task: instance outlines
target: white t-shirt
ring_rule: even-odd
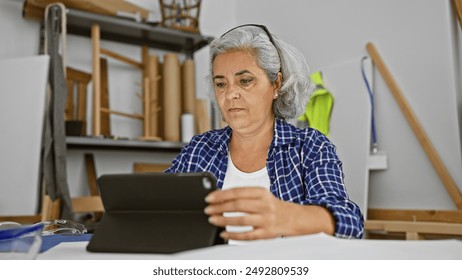
[[[270,186],[270,181],[266,166],[263,168],[257,171],[249,173],[243,172],[236,167],[233,163],[230,155],[228,155],[228,165],[222,189],[228,189],[240,187],[261,187],[269,190]],[[254,230],[252,226],[226,226],[226,231],[233,232],[242,232]],[[244,215],[246,213],[238,212],[226,212],[223,216],[232,217]],[[248,242],[248,241],[229,240],[228,244],[240,244]]]

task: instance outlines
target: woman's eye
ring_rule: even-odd
[[[240,83],[245,86],[246,85],[250,84],[253,80],[254,79],[249,78],[247,79],[242,79],[241,78]]]
[[[223,88],[225,85],[225,83],[223,82],[216,82],[215,85],[216,88]]]

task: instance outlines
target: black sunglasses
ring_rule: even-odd
[[[276,49],[277,50],[278,50],[271,34],[267,28],[266,26],[257,24],[245,24],[233,28],[226,32],[222,35],[221,34],[221,38],[225,36],[227,34],[234,30],[239,28],[244,27],[250,26],[257,27],[261,28],[267,35],[269,39],[269,41],[273,44]]]

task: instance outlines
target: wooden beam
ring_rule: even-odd
[[[110,108],[109,95],[109,90],[108,61],[104,58],[100,58],[100,67],[101,71],[100,76],[100,102],[101,108]],[[102,135],[111,135],[111,124],[110,115],[106,112],[101,111],[100,120],[100,125],[101,129],[100,131]]]
[[[152,136],[153,136],[150,130],[151,126],[150,125],[150,79],[146,77],[145,79],[144,77],[143,90],[143,117],[144,115],[143,122],[143,136],[148,138]]]
[[[74,211],[82,209],[79,207],[87,207],[91,209],[95,209],[93,205],[101,205],[102,208],[102,201],[95,201],[99,199],[93,197],[99,197],[99,192],[97,182],[97,174],[95,161],[93,153],[87,153],[83,156],[85,157],[85,162],[90,193],[93,198],[89,198],[86,200],[79,201],[79,198],[73,199],[73,203]],[[94,210],[94,219],[98,222],[102,217],[102,212]],[[89,200],[89,205],[87,204]],[[91,212],[93,211],[88,211]]]
[[[100,108],[101,112],[105,112],[110,114],[114,114],[130,118],[139,119],[143,120],[144,118],[144,116],[139,114],[133,114],[121,112],[119,111],[111,110],[107,108]]]
[[[367,214],[368,219],[375,220],[383,220],[406,221],[433,222],[456,223],[462,223],[462,210],[428,210],[406,209],[368,209]]]
[[[457,16],[460,27],[462,28],[462,0],[453,0],[453,6]]]
[[[43,198],[42,203],[42,212],[41,210],[42,221],[50,220],[59,219],[61,215],[61,199],[59,199],[59,198],[54,201],[52,201],[50,197],[46,194]]]
[[[373,231],[400,232],[420,234],[432,234],[455,235],[462,236],[462,224],[445,223],[431,222],[420,222],[398,221],[371,220],[366,220],[365,223],[365,230],[369,231]]]
[[[101,72],[100,57],[100,29],[99,25],[95,24],[91,28],[92,48],[92,70],[93,92],[93,118],[92,127],[94,136],[100,136],[101,134],[101,83],[100,76]]]
[[[93,212],[103,212],[104,210],[103,204],[100,196],[81,196],[83,197],[78,197],[72,198],[72,205],[73,211],[74,213]]]
[[[38,214],[36,215],[32,215],[12,216],[0,216],[0,222],[8,221],[12,222],[16,222],[22,224],[33,224],[41,221],[42,215]]]
[[[377,69],[378,69],[389,88],[396,101],[422,147],[426,153],[429,159],[451,198],[458,209],[462,209],[462,195],[458,187],[448,171],[445,165],[425,132],[423,128],[401,90],[392,75],[390,71],[379,54],[375,46],[371,43],[367,43],[366,47]]]
[[[143,173],[158,172],[162,172],[171,166],[169,165],[171,164],[157,163],[147,163],[135,162],[134,165],[134,172],[137,173]]]
[[[159,109],[160,111],[159,103],[160,105],[159,98],[159,82],[160,78],[159,73],[160,72],[158,58],[156,55],[149,55],[148,60],[147,66],[144,71],[146,72],[150,82],[149,87],[149,121],[150,129],[149,127],[150,136],[159,136]]]
[[[92,75],[82,71],[69,67],[67,67],[66,70],[66,74],[68,79],[74,80],[87,84],[90,82]]]
[[[65,120],[74,120],[74,115],[75,111],[74,107],[74,82],[75,81],[67,79],[67,94],[65,110]]]
[[[82,130],[84,131],[84,135],[88,134],[87,133],[87,127],[86,129],[87,120],[87,85],[83,83],[78,83],[77,90],[77,120],[78,120],[82,121],[83,125]]]
[[[137,68],[142,69],[143,69],[143,64],[136,61],[132,59],[122,55],[116,53],[107,49],[101,48],[100,51],[100,53],[108,56],[123,62]]]
[[[84,156],[88,182],[89,186],[90,193],[93,197],[99,195],[99,192],[97,184],[97,177],[94,156],[92,153],[86,153]]]
[[[423,240],[425,239],[422,234],[421,234],[417,232],[406,232],[405,235],[406,240]]]

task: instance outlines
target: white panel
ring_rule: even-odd
[[[40,153],[45,106],[45,97],[49,63],[49,56],[37,56],[25,58],[0,60],[0,129],[2,133],[0,148],[0,215],[25,215],[35,213],[38,197]]]
[[[368,203],[368,182],[369,176],[368,161],[370,141],[371,109],[369,95],[361,74],[361,57],[320,69],[323,74],[326,89],[330,91],[334,98],[334,103],[331,116],[330,129],[330,133],[329,137],[337,147],[338,154],[343,163],[343,167],[345,175],[345,184],[351,199],[359,205],[365,216]],[[368,58],[365,62],[365,70],[367,71],[369,82],[371,82],[371,63]]]

